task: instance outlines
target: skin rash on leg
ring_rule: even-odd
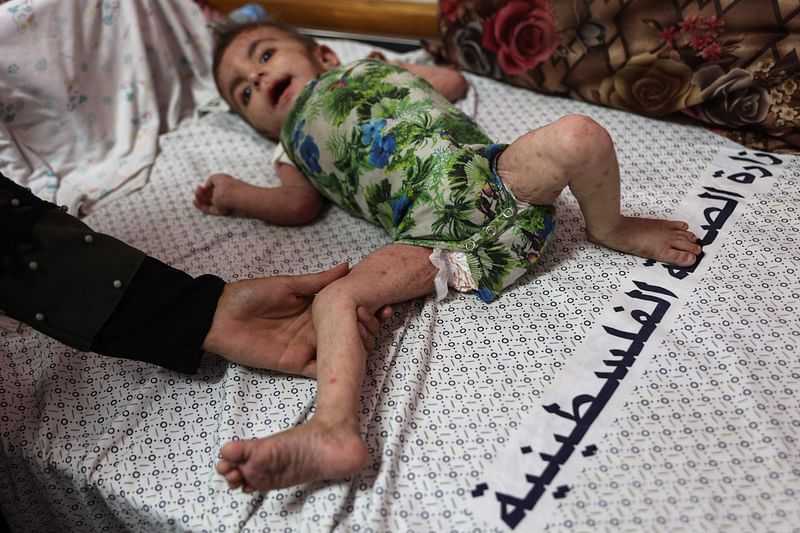
[[[386,304],[397,303],[433,293],[436,268],[428,261],[431,249],[403,244],[391,244],[370,254],[347,275],[324,288],[315,299],[313,311],[319,346],[317,358],[318,388],[316,414],[306,423],[272,436],[253,440],[231,442],[222,447],[217,471],[223,475],[231,488],[241,487],[245,492],[266,491],[315,480],[341,478],[355,473],[364,467],[368,459],[366,446],[361,436],[359,415],[361,390],[367,355],[358,332],[356,309],[360,306],[372,313]]]
[[[589,239],[612,249],[681,266],[691,266],[696,260],[701,248],[685,222],[624,216],[620,212],[620,173],[612,140],[604,129],[588,117],[569,116],[521,136],[502,153],[498,161],[498,172],[504,182],[520,200],[537,205],[553,203],[564,187],[568,186],[580,205],[585,221]]]

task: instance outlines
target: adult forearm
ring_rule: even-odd
[[[199,363],[202,343],[211,322],[224,281],[212,276],[203,276],[197,279],[146,256],[140,251],[110,236],[95,232],[90,227],[0,175],[0,308],[8,315],[72,347],[84,350],[149,362],[184,372],[193,372]]]

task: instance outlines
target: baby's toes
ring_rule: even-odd
[[[689,238],[685,236],[681,235],[670,240],[670,245],[677,250],[689,252],[697,256],[701,251],[701,246],[697,243],[695,238]]]
[[[672,249],[666,254],[668,258],[663,262],[683,267],[688,267],[693,265],[697,261],[697,256],[689,252],[677,250],[678,249]]]
[[[680,230],[688,230],[688,223],[687,223],[683,221],[667,221],[667,226],[669,229]]]

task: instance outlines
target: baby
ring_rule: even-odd
[[[475,291],[486,302],[532,267],[554,232],[555,220],[554,202],[566,185],[579,202],[589,239],[613,249],[681,266],[692,266],[701,250],[684,222],[627,217],[620,214],[620,174],[609,133],[586,116],[568,116],[522,136],[509,145],[496,144],[451,103],[466,93],[466,80],[456,70],[434,66],[394,64],[369,58],[342,65],[333,50],[277,23],[245,24],[220,36],[213,66],[218,89],[231,107],[265,137],[279,140],[284,152],[277,157],[276,171],[282,185],[272,188],[254,186],[224,174],[214,174],[195,192],[195,206],[207,214],[229,214],[233,211],[278,224],[304,224],[316,218],[326,197],[348,212],[384,227],[394,242],[371,253],[346,276],[328,285],[316,296],[312,310],[318,343],[317,363],[318,395],[315,415],[304,424],[269,437],[225,444],[217,468],[232,488],[266,491],[313,480],[345,477],[359,471],[369,459],[359,426],[359,399],[367,354],[360,339],[356,309],[361,306],[369,310],[434,293],[443,298],[448,285],[462,291]]]

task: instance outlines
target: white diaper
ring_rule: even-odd
[[[438,271],[435,278],[436,300],[439,301],[445,298],[448,293],[448,287],[451,287],[460,292],[468,292],[478,289],[473,280],[468,267],[466,255],[462,252],[434,248],[429,258],[432,264],[437,267]]]
[[[437,301],[444,299],[448,293],[448,286],[460,292],[469,292],[477,289],[469,269],[465,253],[457,251],[435,248],[428,258],[438,270],[435,280],[436,296]],[[521,210],[531,207],[529,203],[519,200],[507,186],[503,185]]]

